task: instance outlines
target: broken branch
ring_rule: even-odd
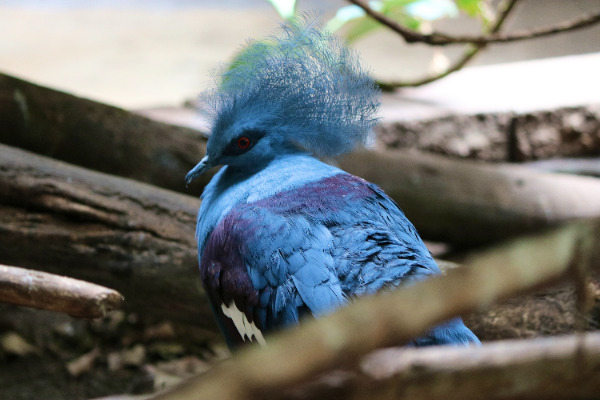
[[[116,291],[108,288],[84,281],[57,275],[12,266],[0,265],[0,302],[65,313],[78,318],[94,318],[103,317],[109,312],[120,308],[124,299],[122,295]]]

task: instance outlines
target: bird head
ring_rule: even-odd
[[[332,157],[348,152],[369,141],[379,105],[380,90],[360,65],[357,54],[343,45],[340,39],[323,30],[321,24],[308,15],[283,24],[276,34],[261,41],[250,41],[231,64],[222,68],[217,77],[215,87],[201,96],[211,112],[211,127],[206,156],[185,176],[188,184],[213,166],[224,165],[249,171],[260,169],[277,157],[296,152],[306,152],[318,157]]]

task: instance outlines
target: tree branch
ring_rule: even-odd
[[[424,85],[445,77],[461,69],[471,60],[488,44],[484,42],[480,43],[470,44],[464,52],[462,56],[455,60],[453,64],[444,71],[430,76],[411,81],[377,82],[383,90],[389,91],[399,87],[415,87]],[[516,4],[518,0],[507,0],[499,6],[500,13],[494,24],[490,27],[488,33],[493,34],[497,33],[501,28]],[[384,17],[399,27],[402,26],[382,15]],[[355,3],[361,0],[348,0]],[[362,6],[369,8],[366,4],[362,4]],[[375,12],[371,10],[374,14],[380,14]],[[405,31],[407,29],[401,28]]]
[[[550,26],[504,34],[492,31],[486,35],[480,36],[472,36],[468,35],[460,36],[454,36],[439,32],[434,32],[427,34],[423,34],[406,28],[392,19],[370,8],[367,3],[362,0],[347,0],[360,7],[368,15],[382,24],[401,35],[407,43],[423,43],[438,46],[442,46],[456,44],[478,44],[501,43],[511,42],[541,37],[588,27],[600,22],[600,12],[592,13],[567,21]]]
[[[108,312],[120,308],[124,297],[114,290],[84,281],[57,275],[15,267],[0,265],[0,302],[41,309],[62,312],[78,318],[96,318],[105,316]]]

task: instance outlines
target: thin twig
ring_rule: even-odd
[[[415,87],[424,85],[445,77],[461,69],[471,60],[488,44],[483,42],[474,44],[468,46],[463,55],[444,71],[430,76],[411,81],[402,81],[384,82],[378,81],[379,86],[385,91],[390,91],[399,87]],[[499,7],[501,11],[496,21],[488,30],[489,34],[494,34],[498,33],[516,4],[518,0],[508,0]],[[354,2],[356,0],[348,0]]]
[[[479,36],[454,36],[440,32],[432,32],[428,34],[422,34],[416,31],[408,29],[404,27],[392,19],[372,9],[363,0],[347,0],[358,6],[364,10],[366,14],[401,35],[407,43],[423,43],[431,45],[442,46],[456,44],[475,44],[504,43],[541,37],[588,27],[600,22],[600,12],[591,13],[571,20],[562,22],[551,26],[502,34],[495,32],[491,32],[485,35]]]

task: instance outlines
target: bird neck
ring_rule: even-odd
[[[342,172],[337,168],[324,163],[305,153],[286,154],[275,159],[262,169],[251,173],[244,173],[241,169],[225,166],[216,174],[205,188],[199,213],[196,236],[201,250],[208,235],[216,225],[232,208],[241,203],[251,203],[274,195],[280,192],[290,190],[304,185]]]

